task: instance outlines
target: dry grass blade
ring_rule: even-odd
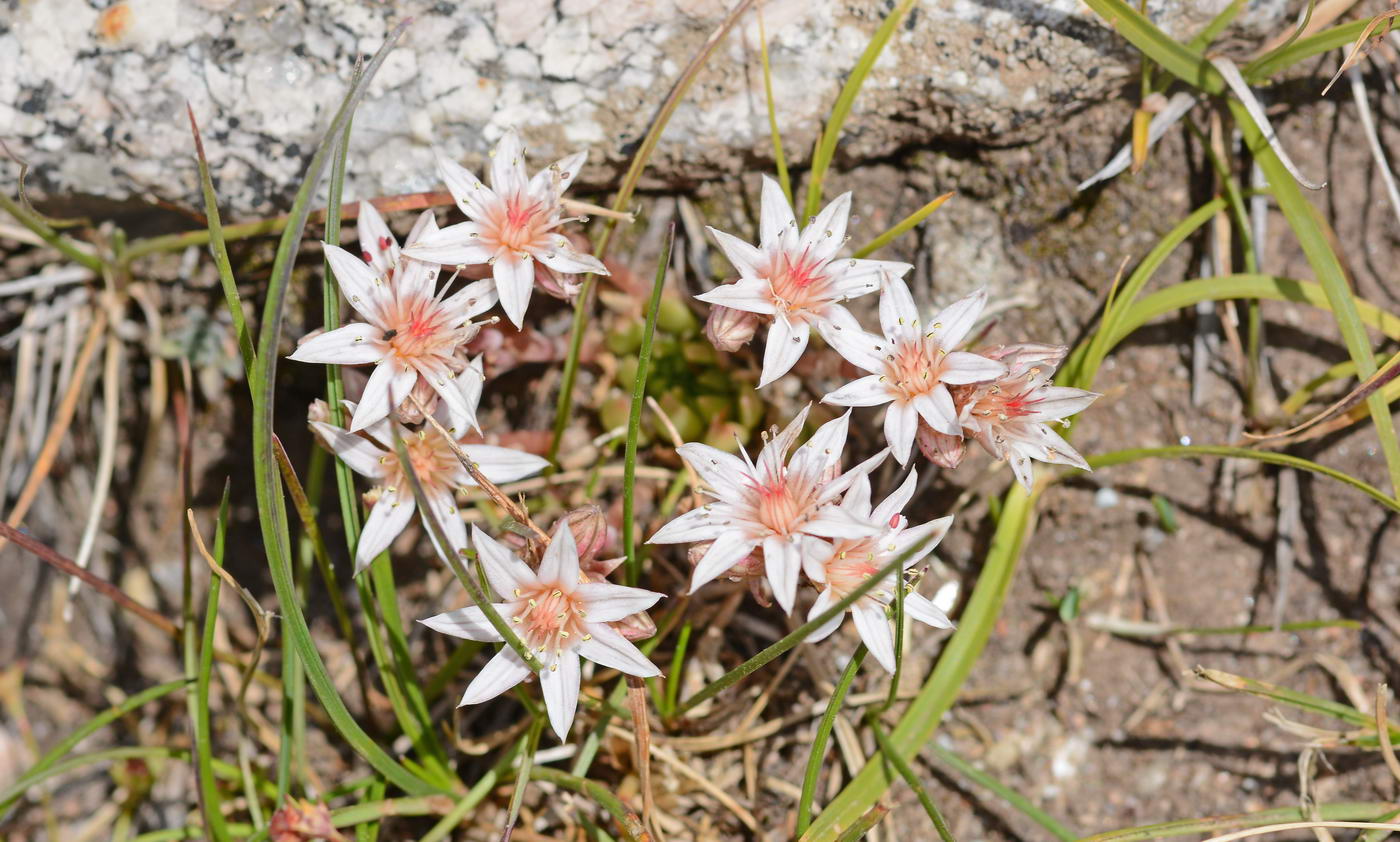
[[[643,680],[629,674],[626,678],[629,710],[634,724],[634,744],[637,754],[636,759],[643,802],[643,820],[650,826],[653,833],[660,842],[665,842],[665,838],[655,813],[655,803],[651,772],[651,744],[650,721],[647,713],[646,690]]]
[[[206,547],[196,523],[193,511],[187,508],[187,521],[197,550],[213,574],[218,575],[224,583],[238,594],[253,616],[257,632],[256,641],[249,660],[244,669],[237,696],[237,704],[241,710],[244,706],[246,693],[266,642],[270,635],[270,619],[274,614],[262,607],[250,592],[244,587],[222,566],[217,563]]]
[[[1293,830],[1301,830],[1319,828],[1344,829],[1383,830],[1400,831],[1400,824],[1385,822],[1319,821],[1284,823],[1249,829],[1213,837],[1204,842],[1224,842]]]
[[[122,342],[115,331],[108,331],[103,372],[103,415],[97,469],[86,521],[74,561],[81,569],[88,570],[110,490],[116,455],[120,408],[122,353]],[[69,601],[64,605],[63,614],[65,622],[72,622],[72,599],[76,594],[80,583],[78,579],[70,579],[68,591]]]
[[[1369,48],[1366,44],[1378,27],[1384,24],[1386,29],[1375,35],[1376,41],[1383,37],[1391,28],[1390,20],[1400,15],[1400,9],[1394,9],[1375,16],[1368,24],[1358,37],[1342,64],[1323,90],[1320,96],[1325,96],[1341,75],[1369,54],[1375,42]]]
[[[1196,95],[1183,91],[1174,95],[1163,110],[1153,116],[1147,128],[1144,152],[1162,138],[1168,130],[1196,105]],[[1110,179],[1128,169],[1133,161],[1133,144],[1129,143],[1124,145],[1106,165],[1076,187],[1076,192],[1082,192],[1099,183]]]
[[[1219,56],[1210,59],[1210,62],[1217,70],[1248,113],[1281,163],[1298,183],[1306,189],[1317,191],[1326,187],[1327,181],[1315,182],[1305,178],[1282,146],[1274,129],[1269,121],[1265,111],[1236,66],[1229,58]]]
[[[1354,100],[1357,106],[1358,115],[1373,160],[1381,176],[1386,189],[1387,197],[1394,213],[1400,220],[1400,189],[1397,185],[1395,176],[1389,163],[1382,145],[1360,71],[1354,67],[1347,72]]]
[[[1256,60],[1283,47],[1296,40],[1314,34],[1335,20],[1356,4],[1357,0],[1323,0],[1314,7],[1302,25],[1280,32],[1255,51],[1250,60]],[[1306,13],[1307,7],[1300,11]]]
[[[1264,435],[1244,433],[1245,437],[1259,443],[1267,443],[1273,446],[1281,446],[1306,440],[1333,431],[1330,422],[1341,420],[1340,416],[1366,401],[1368,397],[1400,375],[1400,353],[1397,353],[1373,374],[1344,396],[1307,421],[1281,432]],[[1324,425],[1321,430],[1305,437],[1300,435],[1320,425]]]
[[[1400,763],[1394,750],[1388,725],[1388,687],[1384,684],[1379,684],[1376,689],[1375,712],[1377,723],[1377,730],[1381,752],[1388,769],[1397,782],[1400,782]]]

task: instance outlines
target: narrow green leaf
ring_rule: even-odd
[[[856,258],[863,258],[882,248],[919,224],[955,195],[952,190],[935,198],[914,212],[861,248],[852,255]]]
[[[1285,49],[1278,50],[1254,60],[1242,68],[1242,74],[1250,84],[1262,84],[1283,71],[1309,58],[1354,43],[1366,27],[1370,19],[1364,19],[1336,26],[1297,40]]]
[[[1032,803],[1023,795],[977,768],[960,756],[942,746],[935,740],[927,743],[925,750],[934,755],[941,762],[953,768],[956,772],[995,794],[1057,838],[1069,842],[1078,839],[1078,835]]]
[[[774,158],[777,177],[789,206],[794,202],[790,176],[788,170],[781,133],[779,129],[773,92],[771,66],[761,3],[756,10],[759,28],[761,65],[763,74],[767,112],[771,138],[774,150]]]
[[[881,751],[880,759],[891,764],[909,787],[914,791],[940,838],[944,842],[955,842],[943,816],[934,803],[917,775],[909,765],[893,747],[878,720],[878,716],[871,712],[866,715],[867,723],[874,734]]]
[[[213,771],[213,756],[209,696],[222,578],[211,574],[205,609],[203,633],[199,649],[193,708],[197,775],[202,815],[210,836],[216,840],[225,840],[231,837],[220,807],[220,798]],[[226,479],[218,512],[212,556],[216,564],[222,566],[223,562],[230,494],[230,484]]]
[[[810,825],[817,785],[826,755],[826,746],[849,689],[868,651],[863,642],[857,648],[842,673],[812,740],[805,768],[796,821],[796,834],[801,837]]]
[[[1316,815],[1299,807],[1286,807],[1250,813],[1181,820],[1104,832],[1083,838],[1080,842],[1134,842],[1190,835],[1210,834],[1215,835],[1232,830],[1259,827],[1286,822],[1311,820],[1338,821],[1365,820],[1394,809],[1395,805],[1383,802],[1341,802],[1316,805]]]

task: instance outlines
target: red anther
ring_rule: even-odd
[[[898,528],[902,519],[902,515],[897,513],[891,517],[889,524],[890,528]]]
[[[372,263],[373,257],[369,251],[362,251],[362,257],[365,263]]]
[[[391,237],[385,236],[381,236],[378,241],[378,246],[381,251],[387,251],[392,243]]]

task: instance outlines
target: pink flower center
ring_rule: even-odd
[[[836,542],[832,555],[825,565],[827,584],[835,600],[843,598],[879,572],[881,567],[893,558],[880,559],[877,555],[879,537],[855,540],[843,539]],[[885,582],[865,594],[862,598],[886,604],[892,597],[889,588],[893,582]]]
[[[426,490],[444,490],[449,488],[449,480],[460,464],[443,438],[434,431],[422,430],[412,435],[405,436],[404,441],[413,470]],[[397,457],[392,452],[380,457],[380,461],[388,470],[382,484],[411,497],[411,490],[407,478],[401,471]]]
[[[1019,392],[1009,392],[1004,386],[1009,383],[1015,386],[1014,381],[1003,380],[982,391],[972,409],[973,415],[1005,422],[1032,414],[1041,399],[1031,397],[1032,389]]]
[[[830,277],[826,270],[826,262],[811,258],[805,251],[795,258],[787,253],[781,254],[769,268],[769,281],[774,296],[788,311],[805,310],[816,310],[830,301],[829,283]]]
[[[893,353],[886,357],[886,383],[894,388],[904,401],[927,393],[940,384],[946,354],[938,344],[929,337],[922,336],[917,338],[898,342]]]
[[[560,588],[546,584],[515,590],[515,599],[510,605],[510,619],[523,642],[531,649],[542,654],[548,651],[559,652],[574,646],[580,641],[590,639],[585,627],[586,613],[584,603]]]
[[[395,318],[391,318],[390,322],[394,327],[386,331],[384,337],[397,357],[404,362],[435,356],[440,357],[449,356],[459,343],[458,331],[444,321],[444,314],[435,301],[429,299],[409,303],[407,307],[401,307]]]
[[[518,193],[505,199],[503,212],[498,214],[495,223],[495,238],[501,246],[516,252],[527,251],[539,246],[539,242],[550,227],[547,223],[548,215],[543,204],[523,193]]]
[[[748,490],[754,519],[773,533],[784,536],[797,532],[817,503],[817,487],[798,480],[795,475],[789,475],[784,469],[776,476],[768,478],[764,481],[751,481]]]

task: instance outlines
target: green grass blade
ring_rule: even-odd
[[[222,581],[219,575],[211,575],[205,607],[204,627],[199,649],[193,708],[197,775],[200,805],[205,826],[213,840],[225,840],[231,838],[220,807],[220,799],[212,767],[213,758],[210,722],[209,697],[219,600]],[[216,564],[222,566],[223,562],[230,494],[230,483],[226,480],[219,508],[212,555]]]
[[[1205,50],[1237,16],[1246,6],[1245,0],[1233,0],[1216,15],[1205,28],[1190,40],[1187,44],[1188,49],[1199,52]]]
[[[1226,446],[1206,446],[1193,445],[1153,448],[1134,448],[1093,455],[1086,460],[1094,470],[1150,458],[1198,458],[1202,456],[1248,459],[1307,471],[1328,477],[1360,491],[1393,511],[1400,511],[1400,502],[1388,496],[1380,490],[1343,472],[1299,457],[1277,452]]]
[[[138,758],[161,758],[184,761],[189,759],[189,750],[165,746],[125,746],[72,756],[52,764],[41,770],[32,770],[14,783],[0,791],[0,803],[9,803],[23,795],[26,791],[48,779],[64,774],[70,771],[115,760]]]
[[[635,510],[635,488],[637,451],[654,335],[675,236],[675,226],[672,222],[659,257],[638,355],[638,364],[633,386],[625,444],[624,461],[622,529],[623,552],[626,560],[625,578],[628,586],[636,586],[640,579],[641,560],[636,548],[637,526],[634,522]]]
[[[1349,45],[1356,41],[1369,23],[1369,18],[1333,27],[1297,40],[1287,48],[1274,51],[1251,62],[1241,69],[1242,74],[1250,84],[1259,84],[1267,81],[1279,73],[1300,62],[1316,55]]]
[[[799,219],[799,225],[805,225],[805,220],[814,217],[818,212],[822,197],[823,181],[832,161],[843,125],[866,78],[905,16],[914,5],[914,0],[902,0],[876,30],[866,48],[847,78],[833,106],[814,153],[808,181],[804,214]]]
[[[294,204],[275,257],[259,337],[256,366],[258,387],[253,400],[253,462],[260,528],[274,586],[283,612],[283,627],[325,712],[348,746],[387,778],[410,795],[430,794],[435,788],[409,771],[375,743],[351,715],[337,691],[316,649],[298,600],[292,575],[290,540],[280,478],[275,465],[272,443],[274,411],[273,385],[275,380],[283,313],[296,251],[310,210],[309,203],[324,170],[329,149],[339,137],[374,74],[404,30],[402,23],[389,37],[351,89],[314,154]]]
[[[952,768],[959,774],[995,794],[1058,839],[1070,842],[1079,838],[1077,834],[1070,830],[1053,817],[1033,804],[1027,798],[976,767],[957,754],[943,747],[936,741],[929,741],[925,749],[942,763]]]
[[[74,242],[51,227],[47,222],[3,193],[0,193],[0,209],[7,212],[37,236],[56,249],[69,259],[97,273],[101,274],[104,264],[100,258],[84,251]]]
[[[1022,545],[1032,525],[1034,498],[1015,485],[1007,494],[986,561],[957,630],[949,640],[934,669],[892,733],[892,743],[906,760],[913,756],[930,739],[979,657],[999,616]],[[856,821],[877,801],[893,782],[887,765],[880,762],[877,754],[815,819],[806,837],[814,842],[835,839],[839,829]]]
[[[881,752],[880,759],[891,764],[909,787],[914,791],[940,838],[944,842],[955,842],[944,818],[914,771],[893,747],[878,720],[878,716],[871,712],[866,715],[867,723],[875,736]]]
[[[882,248],[919,224],[955,195],[954,191],[950,191],[935,198],[877,237],[869,243],[855,252],[852,256],[856,258],[863,258]]]
[[[814,735],[805,768],[796,821],[796,836],[802,836],[810,826],[813,803],[826,752],[826,746],[846,696],[868,651],[863,642],[858,647],[843,671]]]
[[[718,28],[713,32],[682,73],[659,110],[655,119],[633,157],[612,207],[614,211],[622,212],[627,208],[642,174],[667,124],[698,76],[699,72],[725,37],[756,0],[739,0]],[[589,320],[592,292],[598,278],[590,274],[585,276],[576,300],[569,348],[564,361],[550,447],[546,458],[556,465],[563,433],[572,418],[573,394],[584,336]],[[600,260],[605,255],[616,225],[616,219],[609,219],[595,246],[594,253]]]
[[[255,385],[251,379],[255,370],[255,350],[233,274],[225,240],[215,191],[210,174],[201,135],[191,106],[187,103],[187,111],[196,150],[199,175],[205,207],[210,249],[237,339],[249,388],[254,389]]]
[[[1136,842],[1182,836],[1206,834],[1215,835],[1232,830],[1260,827],[1286,822],[1311,820],[1336,821],[1366,820],[1394,809],[1395,805],[1383,802],[1340,802],[1316,805],[1316,815],[1299,807],[1286,807],[1250,813],[1195,819],[1181,820],[1104,832],[1083,838],[1080,842]]]
[[[1226,83],[1217,70],[1197,51],[1193,50],[1165,34],[1140,12],[1122,0],[1084,0],[1085,3],[1146,55],[1166,70],[1188,84],[1207,93],[1218,95],[1226,90]]]
[[[530,777],[535,755],[546,718],[535,716],[523,741],[520,756],[520,767],[517,773],[517,780],[509,803],[503,838],[508,838],[518,819],[524,796]]]
[[[548,782],[591,798],[611,814],[627,842],[643,842],[651,838],[639,818],[626,807],[618,797],[605,787],[591,780],[574,776],[546,766],[534,766],[531,771],[531,779]]]
[[[1196,677],[1232,690],[1262,697],[1304,711],[1339,720],[1353,726],[1375,730],[1378,723],[1374,717],[1364,713],[1351,706],[1246,677],[1198,666],[1195,671]],[[1400,742],[1400,728],[1391,727],[1392,739]]]
[[[774,151],[774,159],[777,178],[790,207],[793,203],[793,192],[781,135],[778,123],[773,92],[770,58],[761,3],[756,10],[759,29],[760,53],[770,134]]]

